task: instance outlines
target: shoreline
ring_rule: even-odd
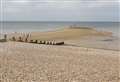
[[[80,46],[94,48],[103,49],[116,50],[120,50],[119,45],[119,43],[120,39],[116,37],[113,36],[111,32],[99,31],[96,30],[96,29],[85,27],[68,27],[60,29],[59,29],[52,31],[43,32],[39,32],[23,33],[25,32],[19,33],[15,33],[17,32],[8,35],[9,38],[13,37],[11,36],[20,37],[18,36],[24,37],[28,34],[30,34],[29,40],[30,39],[35,40],[56,41],[63,41],[66,43],[64,44],[75,46]]]

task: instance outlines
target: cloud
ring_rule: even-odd
[[[36,5],[41,7],[42,6],[52,6],[57,7],[62,6],[60,7],[65,6],[63,7],[69,6],[74,7],[81,6],[92,7],[90,6],[94,7],[101,6],[105,6],[116,5],[118,2],[118,0],[3,0],[3,4],[7,6],[16,6],[14,7],[23,6],[34,6],[32,5],[36,6]]]
[[[3,11],[0,11],[4,13],[4,19],[7,20],[82,20],[91,20],[92,22],[93,18],[95,20],[113,20],[117,21],[119,17],[118,15],[119,10],[118,7],[120,2],[118,1],[120,0],[2,0]],[[118,17],[116,17],[117,15]]]

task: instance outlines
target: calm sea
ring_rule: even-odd
[[[120,31],[120,23],[116,22],[0,22],[1,29],[0,29],[2,33],[6,33],[17,32],[26,32],[41,31],[48,31],[55,30],[57,29],[66,27],[71,25],[75,25],[79,26],[88,27],[95,28],[102,31],[108,31],[113,32],[114,36],[119,36],[120,34],[119,35]]]

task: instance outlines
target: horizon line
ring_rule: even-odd
[[[120,21],[0,21],[1,22],[120,22]]]

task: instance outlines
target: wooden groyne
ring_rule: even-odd
[[[30,40],[29,44],[30,43],[33,43],[40,44],[53,45],[63,45],[64,43],[65,42],[59,41],[48,41],[42,40],[44,41],[40,40]]]
[[[26,38],[19,37],[15,38],[17,37],[13,37],[9,40],[19,42],[21,42],[31,43],[40,44],[53,45],[64,45],[64,42],[62,41],[52,41],[40,40],[35,40],[34,38],[34,40]]]
[[[31,35],[29,34],[25,34],[27,35],[22,36],[24,35],[19,36],[15,37],[17,36],[12,36],[12,37],[8,39],[6,34],[5,36],[4,34],[4,39],[0,39],[0,42],[5,42],[9,40],[11,41],[22,42],[31,43],[40,44],[53,45],[64,45],[64,42],[62,41],[51,41],[43,40],[39,40],[31,39]]]

